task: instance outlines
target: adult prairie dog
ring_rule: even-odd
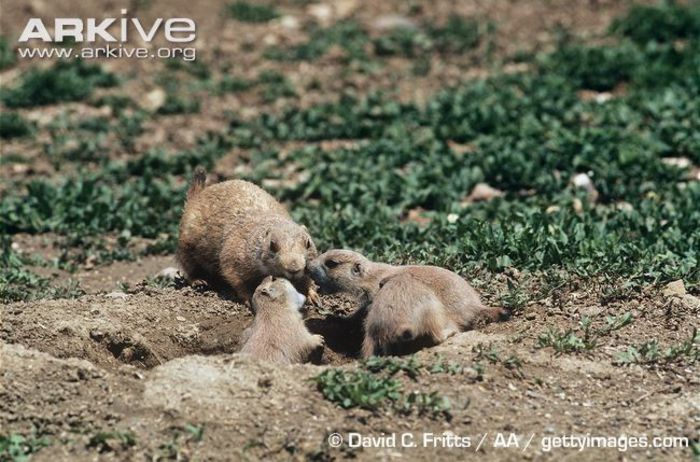
[[[305,297],[296,291],[293,285],[286,279],[267,276],[255,291],[251,301],[256,314],[252,325],[244,333],[244,343],[241,353],[262,361],[266,361],[281,364],[291,364],[307,362],[313,353],[320,353],[324,344],[323,336],[310,334],[304,324],[300,310],[304,306]]]
[[[311,279],[303,273],[308,261],[316,256],[316,248],[306,228],[294,222],[285,208],[269,194],[254,184],[240,180],[231,180],[205,187],[206,175],[203,169],[198,168],[189,187],[181,221],[177,258],[187,278],[191,280],[201,279],[217,287],[231,287],[242,301],[248,301],[255,289],[266,276],[271,275],[289,279],[296,288],[317,303],[317,298]]]
[[[348,292],[356,295],[368,309],[364,323],[365,333],[362,349],[362,357],[403,351],[402,347],[411,342],[426,342],[436,345],[458,332],[472,328],[478,319],[497,320],[506,314],[504,310],[483,305],[477,292],[462,278],[449,270],[433,266],[396,266],[373,262],[356,252],[345,250],[330,250],[310,262],[306,270],[324,292]]]

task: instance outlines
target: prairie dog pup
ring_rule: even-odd
[[[231,180],[205,187],[206,175],[203,169],[197,168],[188,191],[180,226],[177,259],[189,280],[201,279],[218,286],[228,286],[234,289],[236,295],[244,301],[248,301],[256,288],[266,276],[271,275],[289,279],[295,287],[316,303],[318,297],[313,289],[311,279],[303,273],[307,262],[318,254],[306,228],[294,222],[285,208],[269,194],[254,184],[240,180]]]
[[[268,276],[255,291],[251,301],[256,314],[252,325],[243,334],[245,342],[240,352],[260,360],[282,364],[290,364],[308,362],[310,355],[324,346],[323,336],[310,334],[304,324],[300,310],[304,304],[305,297],[296,291],[293,285],[285,279]]]
[[[497,320],[506,313],[503,309],[487,307],[481,303],[478,293],[462,278],[449,270],[433,266],[396,266],[372,262],[358,253],[346,250],[331,250],[312,260],[307,269],[311,276],[324,292],[348,292],[356,295],[367,308],[367,314],[364,322],[365,334],[362,350],[363,357],[400,351],[403,344],[421,341],[436,345],[457,332],[470,329],[477,319]]]

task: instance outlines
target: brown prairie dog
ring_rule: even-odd
[[[352,293],[359,297],[367,310],[365,321],[365,336],[362,351],[363,357],[381,354],[390,354],[401,349],[402,344],[427,339],[433,344],[438,344],[457,332],[470,329],[478,319],[496,320],[505,315],[504,309],[484,306],[478,294],[463,278],[446,269],[432,266],[396,266],[372,262],[357,252],[345,250],[331,250],[315,258],[306,269],[322,291]]]
[[[201,169],[197,169],[189,189],[181,221],[177,258],[187,278],[191,280],[201,279],[217,287],[231,287],[242,301],[248,301],[256,287],[267,275],[289,278],[295,287],[316,303],[317,299],[311,279],[303,273],[308,261],[318,253],[306,228],[294,222],[285,208],[269,194],[254,184],[240,180],[231,180],[205,187],[206,173]]]
[[[307,362],[312,354],[323,348],[324,341],[322,336],[310,334],[305,326],[300,311],[306,298],[297,292],[293,285],[286,279],[267,276],[256,290],[252,298],[252,304],[256,314],[252,325],[245,331],[243,336],[245,340],[241,353],[262,361],[266,361],[281,364],[291,364]]]

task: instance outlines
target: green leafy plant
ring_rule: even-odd
[[[34,131],[33,125],[22,117],[19,113],[13,112],[4,112],[0,114],[0,138],[4,139],[8,139],[22,137],[29,135]]]
[[[13,48],[9,39],[4,36],[0,36],[0,70],[10,67],[15,64],[17,59]]]
[[[355,407],[359,407],[370,410],[375,410],[401,398],[402,386],[398,381],[390,377],[381,377],[365,371],[347,371],[339,369],[328,369],[315,378],[318,388],[326,399],[333,402],[346,409]]]
[[[118,84],[118,80],[115,75],[105,71],[97,64],[89,64],[82,60],[75,60],[71,61],[58,61],[52,67],[45,69],[33,68],[26,72],[18,86],[2,90],[2,100],[6,106],[13,108],[39,106],[61,102],[82,100],[88,97],[96,87],[110,87]]]
[[[700,360],[700,331],[694,329],[688,338],[679,344],[670,346],[664,349],[659,345],[656,339],[634,346],[629,346],[625,352],[618,353],[617,363],[621,365],[636,364],[648,365],[663,364],[667,364],[684,360],[689,364],[694,364]]]
[[[0,434],[0,460],[4,461],[21,462],[28,460],[31,455],[43,448],[51,445],[51,443],[47,438],[34,435],[28,437],[17,433],[10,434]]]
[[[252,23],[262,23],[267,22],[280,16],[276,9],[271,6],[250,3],[245,1],[237,1],[230,4],[226,8],[229,15],[238,21]]]

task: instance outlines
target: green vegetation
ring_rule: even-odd
[[[252,23],[262,23],[267,22],[278,17],[279,13],[271,6],[255,4],[249,3],[245,1],[237,1],[230,4],[226,8],[229,15],[238,21]]]
[[[292,61],[311,60],[318,59],[332,46],[338,46],[345,52],[350,59],[366,60],[365,45],[369,42],[369,37],[364,29],[356,21],[348,20],[339,22],[329,27],[316,29],[312,31],[307,42],[287,49],[271,48],[266,51],[266,56],[271,59]]]
[[[190,99],[184,98],[175,93],[168,93],[164,104],[157,110],[158,114],[168,115],[179,114],[194,113],[199,112],[200,108],[199,102],[195,99]]]
[[[329,369],[318,375],[315,379],[318,389],[326,399],[345,409],[357,407],[374,411],[389,407],[400,413],[409,414],[415,411],[419,415],[428,415],[434,418],[439,417],[449,419],[450,400],[436,392],[426,393],[418,391],[404,392],[404,387],[401,381],[393,376],[400,370],[405,370],[410,377],[418,366],[414,361],[406,370],[407,363],[399,359],[373,358],[363,364],[369,371],[359,370]],[[384,370],[383,374],[377,373]]]
[[[63,286],[57,287],[52,286],[49,280],[41,277],[29,270],[25,265],[36,263],[13,250],[10,236],[0,235],[0,301],[4,303],[14,301],[22,301],[45,298],[75,298],[85,293],[72,281]]]
[[[14,50],[9,39],[3,36],[0,36],[0,70],[8,68],[15,64],[17,58]]]
[[[0,434],[0,461],[24,462],[30,458],[31,454],[35,453],[44,447],[51,446],[49,440],[44,437],[38,437],[34,435],[27,437],[20,434],[13,433],[8,435]]]
[[[189,460],[192,456],[192,446],[202,441],[204,434],[204,427],[194,425],[187,423],[184,428],[172,428],[172,438],[159,446],[159,453],[151,459],[157,461],[166,460]]]
[[[253,122],[232,127],[234,136],[242,146],[263,146],[273,140],[315,141],[344,139],[357,140],[356,147],[322,151],[310,146],[280,158],[275,151],[260,151],[254,159],[258,167],[250,178],[258,181],[277,172],[306,172],[303,182],[283,182],[276,194],[295,204],[295,215],[309,226],[320,247],[352,247],[384,260],[434,262],[466,273],[478,270],[501,271],[510,266],[537,272],[560,268],[578,277],[617,275],[637,285],[683,279],[692,287],[699,285],[700,268],[697,250],[700,246],[699,183],[684,181],[687,171],[663,162],[665,156],[683,156],[700,163],[700,83],[700,47],[694,39],[678,50],[663,46],[647,47],[622,39],[620,43],[601,47],[563,42],[558,51],[538,58],[536,71],[493,77],[438,92],[424,107],[396,102],[382,94],[360,99],[346,93],[335,102],[304,109],[291,108],[279,114],[265,114]],[[463,207],[461,202],[475,184],[483,181],[506,192],[505,198]],[[627,85],[625,92],[602,103],[580,99],[578,91],[588,88],[614,88],[623,82]],[[573,174],[587,172],[600,195],[595,205],[569,184]],[[404,219],[410,210],[424,209],[432,221],[424,228]],[[621,50],[629,50],[635,63],[627,63]],[[456,223],[445,220],[450,212],[459,215]],[[469,148],[467,155],[454,148],[455,143]],[[584,206],[580,212],[572,205],[580,199]],[[632,207],[624,210],[616,205],[623,201]],[[582,58],[570,59],[571,52]]]
[[[606,319],[606,325],[595,330],[592,326],[592,319],[589,317],[582,317],[577,336],[573,329],[562,331],[548,327],[547,331],[539,336],[536,345],[539,348],[551,347],[559,354],[593,350],[598,346],[601,338],[614,331],[621,329],[634,321],[631,313],[625,313],[621,315],[613,317],[609,316]]]
[[[8,139],[27,136],[33,132],[33,125],[22,117],[21,115],[15,112],[4,112],[0,114],[0,138],[4,139]]]
[[[347,371],[339,369],[328,369],[319,375],[316,379],[319,389],[327,400],[331,401],[346,409],[356,407],[372,410],[376,410],[390,401],[397,401],[401,398],[402,384],[394,378],[377,376],[375,374],[363,371]]]
[[[334,45],[343,50],[346,59],[350,61],[368,61],[373,56],[401,56],[409,58],[426,57],[431,51],[443,54],[463,54],[477,47],[490,27],[482,27],[477,20],[464,18],[459,16],[452,16],[444,26],[435,26],[428,23],[422,27],[403,27],[395,29],[379,37],[371,38],[369,33],[359,24],[352,20],[345,20],[328,27],[320,27],[313,30],[307,42],[286,49],[274,48],[267,49],[266,56],[271,59],[292,61],[313,60],[325,54]]]
[[[25,73],[21,82],[18,86],[11,88],[2,87],[2,102],[9,107],[29,107],[46,105],[60,102],[84,100],[88,97],[96,87],[108,87],[117,85],[118,80],[113,74],[106,72],[97,64],[88,64],[80,59],[71,61],[58,61],[52,67],[45,69],[34,68]]]
[[[326,399],[345,409],[357,407],[373,411],[388,407],[405,414],[416,412],[420,415],[449,418],[450,403],[447,398],[435,392],[426,393],[419,391],[406,392],[403,382],[396,375],[401,372],[415,382],[424,367],[411,356],[407,359],[391,357],[373,357],[362,362],[360,370],[328,369],[314,378],[318,389]],[[449,371],[440,371],[432,368],[431,373],[449,372],[451,374],[458,373],[453,365]]]
[[[628,37],[638,43],[659,42],[668,42],[680,39],[690,39],[700,37],[700,10],[697,6],[689,8],[679,5],[672,1],[657,6],[634,5],[626,17],[614,21],[611,29],[615,32]]]
[[[107,431],[105,432],[100,432],[92,436],[87,444],[87,447],[96,449],[99,453],[111,452],[117,450],[124,450],[136,445],[136,438],[132,431]]]
[[[688,26],[658,26],[652,38],[631,37],[637,14],[667,16],[666,6],[637,10],[615,23],[615,33],[605,45],[587,45],[563,36],[556,51],[531,58],[529,70],[513,74],[500,74],[438,91],[422,105],[400,102],[390,94],[373,93],[361,97],[346,89],[335,101],[302,107],[293,99],[284,109],[245,120],[233,115],[228,131],[202,139],[194,149],[178,152],[153,151],[112,162],[102,155],[111,135],[130,153],[148,115],[132,108],[128,97],[103,97],[100,102],[120,109],[117,121],[94,118],[52,129],[53,140],[44,153],[54,166],[72,172],[61,180],[33,179],[10,187],[0,201],[0,234],[55,232],[65,238],[63,265],[135,257],[129,244],[136,239],[150,239],[147,253],[172,253],[187,179],[196,164],[209,168],[231,148],[246,148],[252,171],[243,175],[252,181],[280,180],[269,190],[289,204],[295,218],[308,226],[319,248],[348,247],[385,261],[437,264],[467,275],[524,270],[542,291],[554,291],[573,280],[600,280],[617,289],[600,294],[607,301],[644,286],[682,278],[691,292],[700,286],[700,182],[687,180],[688,170],[664,162],[666,157],[683,157],[700,165],[700,41]],[[116,78],[97,67],[78,61],[29,72],[15,88],[3,94],[5,104],[32,105],[86,98],[94,86],[116,83]],[[356,22],[345,21],[311,32],[309,41],[284,52],[285,58],[314,59],[336,44],[350,56],[364,56],[376,44]],[[269,101],[296,93],[282,74],[266,71],[250,82],[229,76],[212,85],[216,92],[256,90]],[[381,45],[387,50],[419,35],[414,50],[437,46],[437,29],[447,38],[456,31],[482,28],[467,19],[437,27],[392,32],[406,37]],[[541,342],[568,350],[581,350],[581,332],[552,332]],[[488,202],[466,203],[465,197],[479,181],[504,191],[505,195]],[[517,311],[529,301],[524,288],[511,282],[500,302]],[[196,111],[196,102],[169,90],[169,100],[160,113]],[[572,176],[586,172],[599,194],[595,201],[571,184]],[[614,90],[602,99],[581,98],[582,89]],[[201,66],[181,68],[185,73],[211,80]],[[420,225],[407,218],[418,208],[429,221]],[[292,140],[306,146],[281,152],[277,147]],[[323,148],[315,142],[351,141],[342,147]],[[103,236],[109,234],[118,245],[104,245]],[[682,8],[694,19],[697,9]],[[78,245],[88,252],[70,250]]]
[[[636,346],[630,346],[626,351],[619,354],[616,362],[621,365],[635,364],[650,365],[656,365],[671,364],[675,362],[684,362],[689,365],[697,363],[700,359],[700,331],[694,329],[688,338],[679,344],[670,346],[664,349],[659,345],[656,339],[648,341]]]

